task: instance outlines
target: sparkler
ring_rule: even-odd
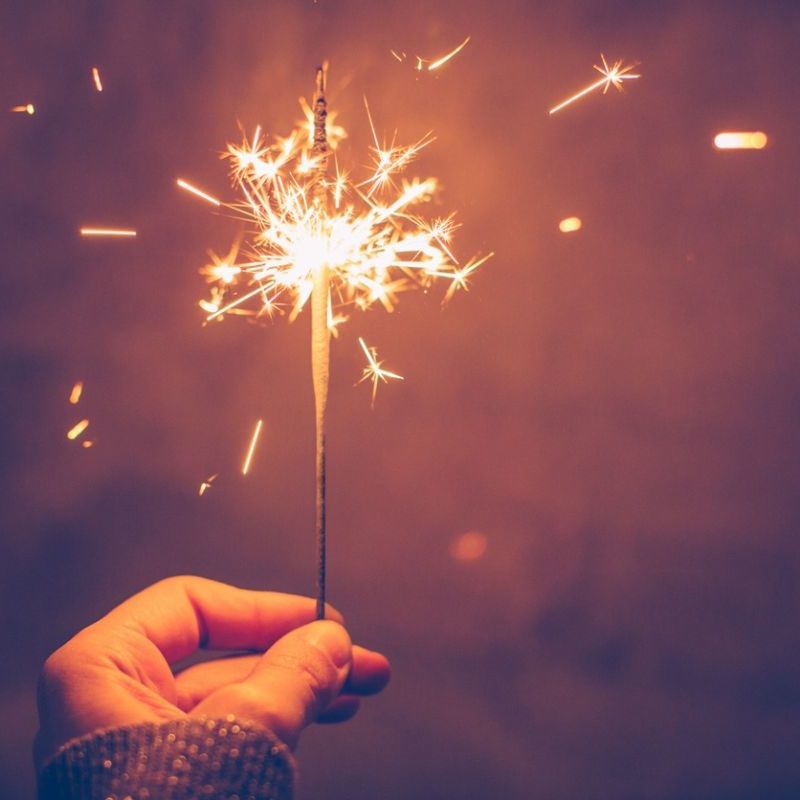
[[[211,285],[211,299],[200,301],[209,321],[239,312],[271,317],[286,310],[292,322],[310,302],[312,380],[315,398],[316,446],[316,487],[315,520],[318,556],[317,617],[323,618],[326,589],[326,448],[325,418],[330,368],[330,338],[353,310],[365,310],[378,303],[391,312],[400,292],[416,288],[426,289],[439,279],[450,282],[443,302],[449,301],[458,289],[467,289],[472,275],[492,254],[459,265],[449,246],[455,226],[452,216],[429,220],[419,215],[416,208],[431,199],[439,186],[435,178],[400,178],[422,148],[433,140],[430,134],[411,146],[381,143],[367,111],[374,140],[372,170],[362,182],[351,181],[336,163],[334,175],[328,172],[331,151],[346,134],[343,128],[332,125],[327,105],[325,68],[318,68],[312,105],[302,103],[306,120],[288,136],[267,144],[259,129],[241,146],[229,145],[226,156],[232,161],[232,177],[244,200],[230,206],[255,230],[239,263],[237,247],[202,270]],[[375,354],[361,342],[371,361],[368,377],[376,383],[401,376],[383,370]],[[256,306],[256,312],[244,308],[248,304]]]
[[[618,60],[610,67],[604,55],[600,54],[603,66],[594,65],[593,68],[600,73],[603,77],[588,86],[565,100],[550,110],[548,114],[552,115],[590,93],[602,88],[602,93],[606,94],[611,85],[619,91],[623,91],[623,81],[635,79],[642,77],[638,74],[630,74],[635,65],[623,66],[622,60]]]
[[[381,382],[388,383],[388,379],[404,380],[404,377],[396,373],[391,372],[382,368],[382,361],[377,360],[377,353],[375,348],[368,347],[364,341],[363,338],[359,337],[359,343],[367,359],[367,366],[364,368],[362,377],[359,382],[360,383],[366,380],[371,380],[373,389],[372,394],[372,405],[374,406],[378,385]]]
[[[438,69],[458,54],[470,41],[471,37],[467,36],[463,41],[452,50],[446,54],[436,59],[425,59],[419,56],[415,56],[416,61],[415,68],[418,71],[433,71]],[[394,50],[389,50],[393,57],[400,62],[406,61],[406,52],[399,53]]]

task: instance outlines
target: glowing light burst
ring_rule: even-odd
[[[337,167],[334,176],[319,177],[320,156],[310,147],[306,123],[287,136],[268,143],[259,129],[241,145],[229,145],[226,155],[231,163],[234,185],[239,189],[244,200],[229,206],[249,224],[252,233],[242,263],[217,258],[203,270],[211,284],[212,298],[203,302],[208,322],[249,304],[258,307],[257,315],[286,311],[293,321],[311,298],[314,274],[324,267],[328,272],[332,299],[328,317],[332,331],[347,319],[346,310],[365,310],[377,304],[392,312],[401,292],[419,288],[426,289],[439,279],[449,283],[445,303],[459,288],[466,288],[468,276],[492,254],[459,266],[448,244],[456,226],[452,216],[430,221],[421,216],[418,208],[431,201],[439,188],[436,178],[405,177],[405,173],[420,151],[434,140],[430,133],[411,146],[379,141],[367,109],[374,142],[371,152],[372,168],[363,180],[355,182]],[[328,147],[333,148],[347,133],[336,125],[332,136],[328,115]],[[332,202],[321,204],[315,201],[314,189],[323,180],[325,192]]]
[[[370,380],[372,384],[372,403],[374,407],[378,386],[380,382],[386,383],[390,380],[404,380],[404,377],[396,373],[388,371],[382,367],[383,362],[378,360],[376,348],[367,346],[363,338],[359,337],[358,341],[367,359],[367,366],[363,369],[363,373],[359,383]]]
[[[550,115],[554,114],[585,96],[599,89],[606,94],[611,85],[619,91],[623,91],[623,81],[637,79],[642,75],[630,73],[635,65],[623,66],[622,60],[615,61],[610,67],[605,57],[601,53],[602,67],[594,64],[593,68],[600,73],[603,77],[581,90],[548,111]]]

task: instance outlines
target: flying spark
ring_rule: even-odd
[[[623,66],[622,60],[618,60],[610,67],[604,55],[600,54],[603,66],[594,65],[594,69],[598,71],[603,77],[567,99],[549,111],[550,116],[555,113],[590,93],[602,87],[602,93],[606,94],[611,85],[619,91],[623,91],[623,81],[640,78],[640,74],[630,74],[635,65]]]
[[[125,229],[112,229],[85,227],[80,228],[80,235],[86,237],[136,237],[137,233],[135,230]]]
[[[206,478],[206,479],[200,483],[198,492],[198,496],[203,496],[206,491],[211,488],[213,482],[218,476],[218,472]]]
[[[472,37],[467,36],[461,43],[452,50],[439,58],[433,59],[425,59],[418,55],[414,56],[415,62],[414,69],[420,72],[425,71],[433,71],[438,69],[448,62],[464,49]],[[406,53],[401,51],[400,53],[392,49],[390,52],[393,57],[401,63],[405,61],[407,57]]]
[[[241,470],[243,475],[247,475],[249,471],[257,443],[262,430],[263,420],[259,419],[253,432]]]
[[[570,233],[578,231],[582,228],[582,222],[580,218],[575,216],[562,219],[559,223],[559,230],[563,233]]]
[[[84,449],[88,449],[94,446],[94,441],[92,440],[86,440],[82,441],[81,445]]]
[[[26,113],[32,116],[35,112],[35,108],[33,104],[29,103],[14,106],[10,108],[10,111],[14,113]]]
[[[94,66],[96,67],[92,67],[92,76],[94,83],[97,92],[103,92],[103,87],[100,76],[98,67]]]
[[[359,337],[359,343],[367,359],[367,365],[363,370],[363,374],[359,383],[369,379],[372,383],[372,402],[373,408],[375,401],[379,382],[388,383],[389,379],[400,380],[404,380],[404,377],[400,375],[382,368],[383,362],[378,360],[376,348],[368,347],[364,341],[363,338]]]
[[[70,393],[69,398],[69,403],[74,405],[78,403],[82,395],[84,385],[82,381],[78,380],[73,386]]]
[[[714,138],[714,144],[717,149],[762,149],[767,145],[768,137],[764,132],[758,131],[752,132],[720,132]]]
[[[221,201],[194,186],[181,178],[177,178],[176,182],[179,187],[216,206],[221,206]]]
[[[68,431],[66,435],[69,440],[74,440],[78,438],[86,429],[89,425],[89,419],[83,419],[76,424]]]

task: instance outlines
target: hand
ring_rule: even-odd
[[[390,666],[384,655],[352,645],[338,612],[327,607],[325,621],[314,621],[315,603],[312,599],[288,594],[244,590],[198,577],[175,577],[164,580],[140,592],[85,629],[50,656],[44,666],[39,687],[39,728],[34,751],[39,765],[67,741],[98,729],[148,722],[160,723],[187,716],[225,716],[232,714],[242,721],[261,723],[293,749],[303,728],[312,722],[338,722],[351,718],[359,708],[359,696],[377,693],[389,682]],[[254,650],[259,654],[223,658],[190,667],[176,675],[170,665],[193,654],[199,648],[223,650]]]

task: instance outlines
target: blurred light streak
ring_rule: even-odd
[[[454,538],[449,547],[451,557],[455,560],[464,562],[480,560],[486,552],[488,542],[487,538],[483,533],[476,531],[468,531]]]
[[[206,478],[207,479],[201,482],[198,492],[198,496],[202,496],[211,486],[213,482],[217,477],[219,473],[216,473]]]
[[[136,237],[137,233],[135,230],[127,229],[112,229],[85,227],[80,228],[80,235],[87,237]]]
[[[463,49],[468,43],[471,37],[467,36],[464,41],[451,51],[445,55],[427,65],[427,71],[434,71],[449,61]]]
[[[602,87],[602,93],[606,94],[610,86],[614,86],[617,90],[622,91],[622,81],[640,78],[640,74],[630,74],[630,70],[634,69],[634,65],[623,66],[622,60],[618,60],[610,67],[604,55],[600,54],[603,66],[593,65],[594,69],[598,71],[603,77],[570,97],[550,110],[548,114],[552,115],[590,93]]]
[[[262,428],[263,420],[259,419],[255,427],[242,467],[242,474],[247,475],[249,471],[254,453]]]
[[[83,419],[73,426],[67,433],[67,438],[70,440],[74,440],[80,436],[86,429],[89,425],[89,419]]]
[[[718,149],[762,149],[767,145],[768,139],[767,135],[763,132],[759,131],[745,132],[733,132],[725,131],[717,134],[714,138],[714,146]]]
[[[559,223],[559,230],[563,233],[568,233],[575,232],[581,229],[582,225],[581,219],[575,216],[562,219]]]
[[[448,62],[458,54],[469,42],[472,36],[467,36],[463,41],[452,50],[446,54],[436,59],[425,59],[418,55],[415,56],[415,65],[414,69],[418,71],[433,71],[439,68]],[[407,55],[404,51],[398,52],[390,48],[390,54],[399,62],[405,62]]]
[[[14,106],[10,108],[10,111],[14,113],[26,113],[32,116],[35,112],[35,108],[33,104],[29,103]]]
[[[69,399],[69,403],[74,405],[79,402],[83,391],[84,382],[79,380],[74,384],[70,393]]]
[[[364,341],[360,336],[358,340],[369,364],[363,370],[363,374],[359,382],[360,383],[366,380],[370,380],[373,386],[372,397],[372,406],[374,406],[377,390],[379,382],[388,383],[388,379],[400,380],[404,380],[403,376],[386,370],[382,368],[382,362],[377,359],[377,352],[375,348],[368,347]]]
[[[100,76],[98,67],[94,66],[96,67],[92,67],[92,75],[93,79],[97,92],[102,92],[103,88]]]
[[[182,179],[178,178],[176,182],[179,187],[214,205],[219,206],[221,205],[220,200],[210,195]]]

